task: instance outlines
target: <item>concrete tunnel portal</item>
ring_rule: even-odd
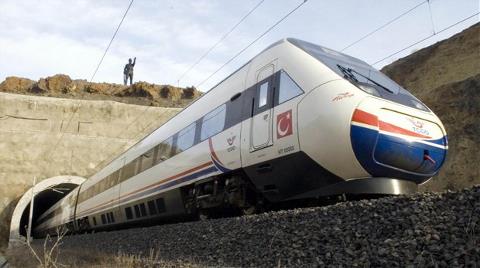
[[[77,176],[57,176],[43,180],[27,190],[19,200],[12,215],[10,229],[9,246],[14,246],[19,243],[24,243],[26,240],[27,231],[26,227],[28,224],[32,191],[34,195],[34,201],[32,217],[32,227],[35,226],[36,219],[57,202],[79,185],[85,181],[85,178]]]

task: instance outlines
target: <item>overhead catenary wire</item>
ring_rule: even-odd
[[[371,64],[371,65],[375,65],[379,63],[408,49],[428,39],[445,31],[467,20],[480,14],[480,12],[478,12],[465,18],[461,20],[456,22],[457,23],[452,24],[447,27],[420,40],[414,43],[383,58]]]
[[[97,67],[90,80],[90,84],[91,83],[99,68],[102,63],[105,56],[121,26],[124,20],[134,1],[135,0],[131,0],[131,1],[126,10],[123,16],[112,37]],[[47,161],[51,157],[62,140],[64,136],[65,132],[64,130],[55,144],[50,151],[51,152],[45,151]],[[80,110],[81,104],[81,102],[79,102],[76,108],[72,113],[64,129],[67,131],[76,113]],[[62,127],[63,129],[63,125],[62,123]],[[62,131],[62,129],[59,130]]]
[[[433,33],[435,33],[435,27],[433,18],[433,14],[432,12],[430,0],[427,0],[428,4],[430,19]]]
[[[307,2],[309,0],[303,0],[302,2],[279,20],[260,35],[258,37],[237,53],[231,58],[201,82],[196,85],[197,89],[198,88],[227,65],[240,55],[246,50],[259,40],[278,25]]]
[[[131,1],[124,14],[113,35],[100,60],[90,80],[90,82],[92,82],[94,78],[106,55],[109,49],[119,30],[122,24],[132,5],[134,1],[135,0],[131,0]]]
[[[394,18],[377,28],[363,36],[357,40],[348,45],[341,50],[342,52],[351,47],[362,41],[373,34],[377,32],[396,21],[402,17],[408,14],[419,7],[428,2],[430,1],[428,0],[426,0],[422,2],[413,7]]]
[[[188,73],[196,66],[213,50],[231,34],[240,24],[258,8],[265,0],[261,0],[246,14],[227,32],[211,47],[201,56],[177,79],[177,83]]]

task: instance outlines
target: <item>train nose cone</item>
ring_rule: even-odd
[[[370,113],[360,109],[356,109],[352,118],[351,129],[351,139],[354,152],[361,165],[374,177],[390,177],[407,179],[412,180],[418,183],[422,183],[437,173],[445,160],[447,148],[447,139],[442,130],[436,123],[401,113],[386,109],[382,109],[376,114]]]

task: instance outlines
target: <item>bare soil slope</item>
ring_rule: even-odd
[[[91,83],[84,80],[72,80],[68,75],[58,74],[53,76],[34,81],[26,78],[16,77],[7,77],[0,85],[0,92],[64,98],[90,100],[111,100],[124,103],[131,104],[166,107],[184,107],[197,97],[201,96],[201,92],[196,90],[194,87],[180,88],[169,85],[158,85],[145,82],[138,82],[130,86],[125,86],[117,84],[101,83]]]
[[[480,183],[480,48],[480,23],[477,23],[464,31],[431,46],[420,50],[383,68],[383,72],[406,88],[418,97],[438,115],[444,124],[449,138],[449,149],[446,163],[438,175],[424,185],[423,189],[438,191],[444,189],[459,189]]]

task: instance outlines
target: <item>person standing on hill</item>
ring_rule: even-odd
[[[132,59],[130,58],[128,63],[125,65],[124,70],[124,85],[127,85],[128,78],[130,78],[130,85],[132,85],[133,75],[133,69],[135,65],[136,61],[136,57],[135,57],[132,64]]]

